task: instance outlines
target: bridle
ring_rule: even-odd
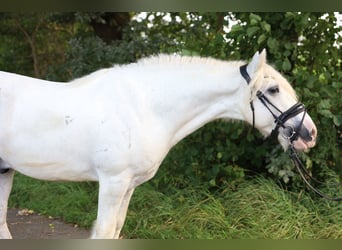
[[[307,134],[303,134],[301,129],[303,124],[306,113],[306,109],[303,103],[298,102],[285,111],[282,111],[267,98],[264,93],[258,90],[256,96],[272,115],[274,119],[275,126],[271,133],[271,137],[277,137],[279,134],[279,128],[282,127],[284,132],[285,132],[283,136],[289,141],[290,149],[290,157],[294,163],[299,173],[303,180],[307,185],[310,188],[317,194],[322,197],[329,200],[338,201],[342,201],[342,197],[332,197],[323,193],[312,186],[308,179],[310,179],[318,183],[322,183],[311,176],[309,172],[306,169],[306,168],[300,160],[296,150],[293,145],[293,141],[297,140],[299,136],[305,137],[308,141],[312,140],[311,135]],[[290,126],[285,124],[290,118],[294,117],[300,113],[304,113],[298,126],[294,128]],[[240,66],[240,72],[242,76],[248,84],[252,81],[247,71],[248,64],[244,65]],[[252,112],[252,123],[254,129],[255,127],[255,111],[254,107],[253,100],[251,100],[250,105]],[[280,115],[276,115],[272,108],[277,111]],[[342,184],[331,184],[336,186]]]
[[[266,97],[265,94],[258,90],[256,95],[261,102],[268,110],[272,115],[274,119],[275,126],[271,133],[271,137],[278,136],[279,132],[279,128],[282,127],[286,132],[285,138],[289,140],[292,145],[293,141],[297,140],[301,132],[300,132],[306,114],[306,110],[305,105],[299,102],[290,107],[289,109],[283,112]],[[300,124],[295,128],[285,124],[289,119],[301,113],[303,114]],[[247,64],[240,67],[240,73],[249,85],[251,79],[247,71]],[[252,111],[253,119],[252,123],[254,129],[255,125],[255,112],[253,102],[251,99],[250,106]],[[276,115],[272,108],[277,111],[280,115]],[[311,141],[311,135],[309,139]]]

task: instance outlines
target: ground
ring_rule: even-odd
[[[87,229],[80,228],[76,225],[68,224],[59,219],[41,215],[27,209],[9,209],[8,211],[7,220],[8,226],[14,239],[84,239],[89,238],[90,233]]]

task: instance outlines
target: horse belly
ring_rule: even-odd
[[[33,178],[44,180],[55,181],[96,181],[98,180],[96,172],[90,168],[79,167],[82,165],[74,166],[61,162],[24,162],[19,164],[14,167],[16,171]]]
[[[50,145],[46,144],[41,145],[38,139],[37,143],[30,148],[18,146],[12,149],[7,148],[3,157],[8,166],[23,174],[34,178],[46,180],[55,180],[76,181],[97,180],[97,175],[89,161],[88,157],[84,157],[82,152],[71,151],[66,145],[64,149],[55,144]]]
[[[0,143],[0,157],[10,166],[17,171],[34,178],[48,180],[84,181],[85,180],[97,180],[97,175],[92,166],[89,155],[91,150],[86,137],[82,137],[82,134],[69,133],[65,130],[64,132],[37,130],[39,133],[20,133],[18,129],[17,135],[8,137],[6,143]]]

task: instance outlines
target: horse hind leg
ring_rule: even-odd
[[[10,169],[9,169],[4,173],[0,174],[0,238],[3,239],[11,239],[12,237],[9,231],[6,220],[7,218],[7,212],[8,200],[12,187],[14,172],[14,170]]]

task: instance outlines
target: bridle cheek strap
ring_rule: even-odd
[[[287,129],[287,134],[285,138],[289,140],[291,144],[294,140],[297,140],[301,130],[304,120],[306,114],[306,110],[305,105],[299,102],[290,107],[289,109],[283,112],[278,108],[271,102],[269,100],[264,94],[258,91],[257,95],[259,99],[263,104],[269,111],[271,113],[275,120],[274,121],[276,125],[274,129],[273,129],[271,133],[271,137],[275,137],[278,136],[279,132],[279,128],[282,127],[283,129]],[[296,116],[301,113],[303,113],[303,115],[299,125],[294,128],[286,125],[285,124],[288,120]],[[270,109],[269,105],[271,106],[281,114],[279,116],[275,115],[271,108]]]
[[[251,81],[251,78],[247,71],[247,68],[248,64],[247,64],[240,66],[240,73],[245,80],[246,80],[248,86]],[[251,99],[250,103],[250,107],[252,111],[252,123],[254,129],[255,127],[255,115],[253,102]]]
[[[280,127],[289,129],[290,133],[287,137],[291,143],[298,138],[298,135],[303,123],[306,111],[304,104],[298,102],[291,107],[287,110],[283,112],[278,108],[259,90],[256,95],[263,105],[267,108],[274,118],[276,126],[271,133],[271,137],[278,136]],[[299,125],[295,128],[290,127],[285,125],[286,121],[293,117],[297,115],[303,111],[303,116]],[[248,64],[240,66],[240,72],[242,76],[248,84],[251,82],[251,78],[247,71]],[[252,121],[253,129],[255,126],[255,112],[253,102],[251,99],[250,105],[252,112]],[[271,108],[271,107],[277,111],[281,115],[276,115]]]

